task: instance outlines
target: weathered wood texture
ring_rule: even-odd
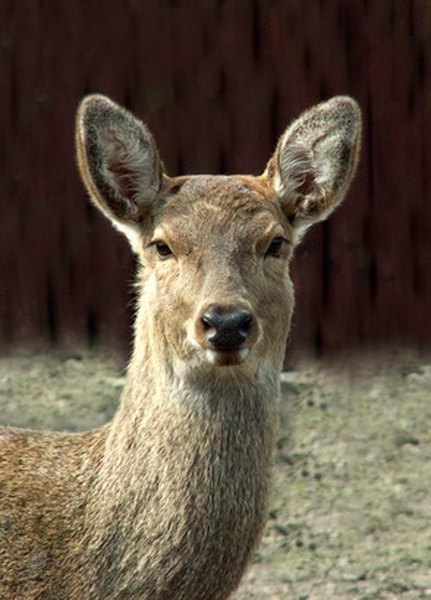
[[[108,94],[143,117],[155,134],[169,172],[261,172],[286,124],[306,107],[332,95],[348,93],[356,97],[364,109],[365,137],[360,171],[347,201],[331,220],[313,230],[298,251],[294,266],[298,306],[293,334],[295,348],[304,346],[325,352],[399,341],[420,347],[431,346],[431,4],[423,0],[307,0],[119,0],[30,1],[1,0],[0,15],[0,348],[19,342],[68,342],[76,339],[126,346],[130,338],[132,262],[126,242],[89,206],[75,168],[73,142],[74,114],[81,96],[92,91]]]

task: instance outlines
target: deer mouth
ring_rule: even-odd
[[[250,348],[239,348],[241,349],[229,350],[223,350],[205,349],[205,355],[209,363],[215,366],[221,367],[226,366],[236,366],[241,364],[245,361],[248,356],[250,352]]]

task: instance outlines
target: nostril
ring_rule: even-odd
[[[208,342],[212,343],[216,339],[219,334],[220,326],[220,316],[218,312],[211,308],[203,314],[201,319],[206,338]]]
[[[251,314],[247,311],[242,311],[242,313],[239,317],[239,330],[240,334],[244,337],[244,340],[248,338],[250,334],[251,327],[253,318]]]
[[[208,310],[208,312],[204,313],[201,318],[204,328],[206,331],[212,328],[214,328],[214,323],[211,315]]]

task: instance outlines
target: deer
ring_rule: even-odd
[[[277,425],[280,378],[294,305],[294,289],[288,270],[294,248],[311,225],[326,218],[344,199],[356,169],[361,141],[361,112],[354,98],[339,95],[307,110],[285,129],[262,175],[214,175],[168,176],[151,132],[142,121],[104,95],[94,94],[83,98],[77,112],[76,133],[77,161],[83,182],[95,206],[126,236],[139,261],[134,345],[118,410],[111,421],[100,428],[82,432],[48,432],[6,427],[0,428],[0,599],[160,600],[223,600],[234,594],[260,540],[267,516]]]

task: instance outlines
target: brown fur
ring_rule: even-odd
[[[135,346],[120,407],[112,422],[100,429],[78,434],[51,433],[0,429],[0,599],[219,600],[227,598],[235,590],[257,544],[265,521],[276,423],[279,376],[294,303],[288,267],[293,248],[308,225],[327,216],[341,200],[354,173],[359,148],[360,116],[355,101],[340,96],[307,112],[285,132],[263,176],[198,176],[170,178],[165,174],[152,136],[142,123],[103,96],[89,96],[80,107],[77,124],[78,159],[83,179],[96,205],[127,235],[142,264],[138,282],[139,297],[135,331]],[[220,351],[211,346],[204,312],[216,304],[225,312],[243,310],[251,314],[247,338],[240,346]]]

